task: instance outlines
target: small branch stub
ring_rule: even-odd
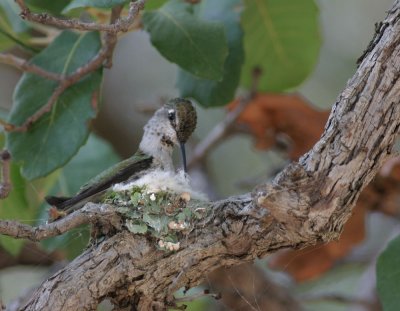
[[[4,198],[8,197],[12,187],[11,185],[10,172],[10,164],[11,156],[8,150],[4,150],[0,152],[1,165],[2,179],[0,185],[0,199],[4,199]]]

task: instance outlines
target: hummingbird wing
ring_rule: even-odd
[[[153,157],[147,155],[140,151],[138,151],[133,156],[114,165],[93,178],[91,180],[81,187],[80,191],[73,197],[69,198],[65,197],[61,197],[47,196],[45,199],[47,203],[58,208],[58,209],[67,210],[73,206],[76,210],[76,204],[80,202],[84,205],[88,200],[86,199],[94,197],[97,194],[101,194],[114,184],[126,181],[135,175],[148,169],[151,168],[153,161]]]
[[[114,165],[100,173],[82,186],[77,194],[86,193],[90,191],[96,191],[95,189],[100,191],[108,188],[114,184],[126,181],[138,173],[150,168],[152,163],[153,158],[139,150],[133,156],[122,161]]]

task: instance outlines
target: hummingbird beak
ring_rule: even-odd
[[[187,173],[187,167],[186,158],[185,145],[184,143],[180,143],[181,152],[182,156],[183,164],[184,172]]]

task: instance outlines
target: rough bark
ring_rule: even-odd
[[[318,143],[296,163],[290,165],[271,183],[259,186],[252,193],[212,203],[214,213],[204,220],[182,241],[179,252],[168,253],[156,249],[154,241],[146,237],[121,231],[86,251],[67,266],[50,278],[39,287],[23,310],[94,310],[100,301],[107,297],[120,307],[132,305],[141,310],[164,310],[167,305],[173,305],[173,292],[181,287],[192,287],[200,283],[206,274],[222,266],[230,266],[252,261],[282,248],[300,248],[323,241],[329,241],[338,237],[362,189],[370,182],[386,159],[391,156],[394,142],[400,126],[400,85],[398,81],[400,74],[400,1],[396,1],[394,6],[382,24],[355,74],[339,97],[334,105],[324,133]]]

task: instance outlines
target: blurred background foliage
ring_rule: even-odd
[[[199,123],[189,149],[189,158],[194,148],[227,113],[226,106],[238,94],[242,94],[250,88],[252,69],[256,66],[263,68],[257,91],[279,93],[296,92],[304,102],[315,110],[328,110],[355,70],[357,60],[373,36],[375,23],[381,21],[392,4],[392,0],[242,0],[202,0],[198,5],[181,0],[149,0],[139,25],[119,39],[114,55],[112,68],[98,71],[66,92],[60,99],[55,112],[44,117],[26,133],[1,133],[0,144],[10,149],[15,160],[10,167],[13,190],[8,198],[0,202],[0,219],[16,219],[34,226],[47,221],[48,206],[42,202],[46,194],[73,195],[85,181],[117,161],[130,155],[136,150],[149,113],[170,97],[179,96],[191,97],[196,101],[199,115]],[[294,264],[297,254],[284,264],[275,258],[275,266],[284,272],[272,272],[263,259],[255,264],[265,279],[270,279],[299,300],[305,310],[361,310],[371,290],[366,284],[375,282],[375,261],[382,248],[399,230],[397,219],[377,213],[360,213],[360,222],[353,226],[362,236],[329,258],[329,268],[314,269],[300,282]],[[13,0],[1,0],[0,5],[0,51],[13,53],[54,72],[70,73],[91,58],[101,48],[97,33],[82,35],[26,22],[19,18],[19,9]],[[206,183],[198,181],[194,171],[192,180],[214,199],[250,191],[254,185],[273,176],[291,158],[285,150],[261,150],[254,147],[255,132],[250,135],[234,135],[217,145],[205,159]],[[52,264],[76,257],[87,245],[90,228],[82,227],[62,236],[42,242],[39,246],[0,236],[0,298],[10,301],[48,275]],[[6,65],[0,64],[0,118],[20,124],[43,104],[36,98],[49,98],[54,87],[54,81],[47,81],[32,74],[23,74]],[[122,0],[103,1],[65,0],[61,1],[29,0],[27,4],[35,12],[45,12],[104,22],[110,6],[126,3]],[[399,280],[388,277],[398,263],[397,253],[389,248],[380,260],[378,287],[379,294],[385,299],[385,310],[395,310],[396,297],[389,289],[399,290]],[[205,299],[190,303],[189,310],[230,309],[225,302]],[[101,87],[100,110],[90,102],[92,92]],[[27,253],[36,254],[38,263],[21,266]],[[272,288],[262,281],[255,302]],[[238,291],[239,279],[220,291]],[[243,280],[243,284],[254,284],[255,270],[249,270],[250,281]],[[309,258],[317,257],[318,247],[308,251]],[[254,308],[247,303],[233,310],[249,310]],[[218,281],[207,281],[205,287],[217,287]],[[325,121],[327,111],[318,117],[322,125]],[[87,125],[97,112],[97,117],[90,125],[91,135]],[[396,250],[398,239],[389,244]],[[353,297],[352,302],[342,298]]]

